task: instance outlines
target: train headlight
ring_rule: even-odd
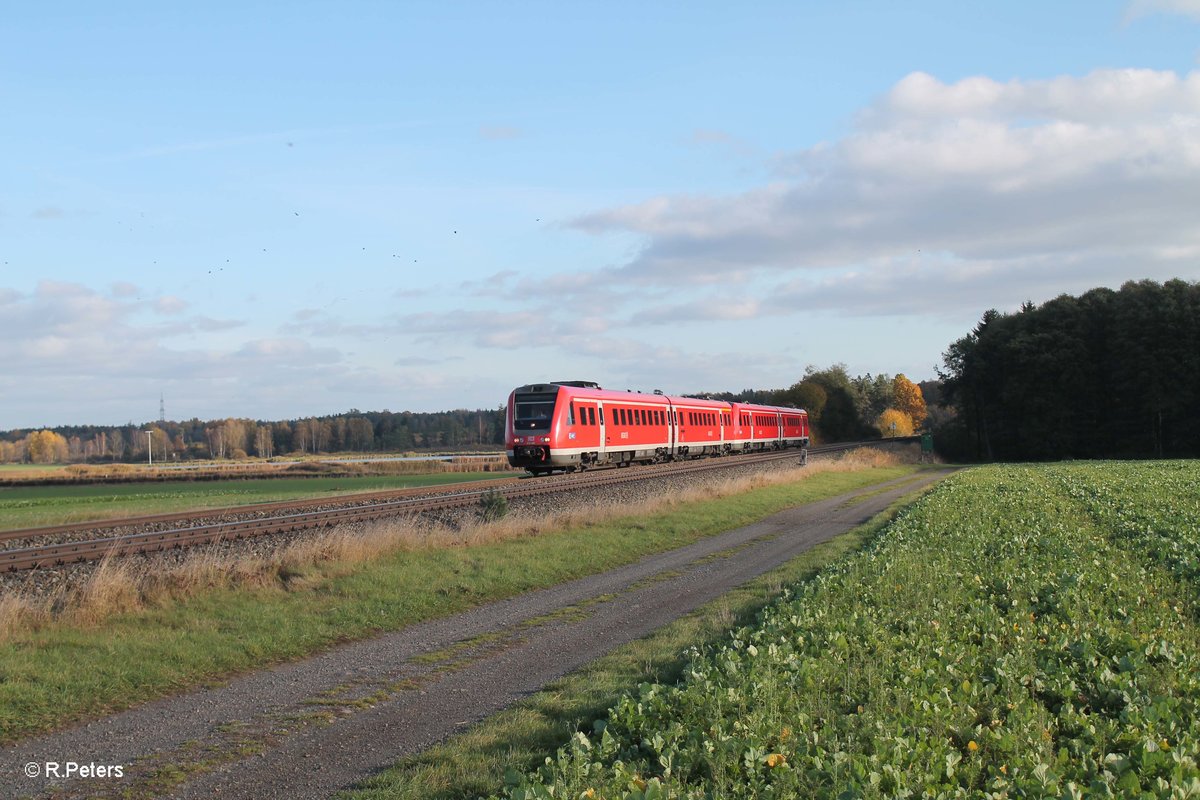
[[[550,437],[543,437],[542,439],[543,443],[550,443],[551,439]]]

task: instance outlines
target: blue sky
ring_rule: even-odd
[[[395,3],[24,4],[7,10],[0,43],[0,325],[0,429],[153,420],[162,394],[169,418],[291,418],[364,409],[431,410],[498,406],[514,385],[546,379],[593,379],[609,387],[677,392],[790,386],[811,365],[930,379],[944,349],[985,312],[1138,278],[1200,280],[1200,0],[1038,3]]]

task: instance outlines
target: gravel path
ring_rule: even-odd
[[[0,796],[239,798],[324,798],[458,731],[624,643],[639,638],[808,549],[866,521],[901,496],[948,474],[943,471],[893,481],[879,494],[879,486],[783,512],[757,523],[619,568],[336,649],[307,660],[249,674],[222,685],[155,702],[63,732],[29,740],[4,749],[0,762]],[[25,777],[23,767],[51,762],[122,766],[123,777],[67,781]],[[570,606],[578,613],[558,613]]]

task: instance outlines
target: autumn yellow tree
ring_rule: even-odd
[[[911,417],[906,413],[897,409],[888,408],[876,419],[876,427],[882,436],[887,437],[896,436],[896,437],[913,435],[914,427]]]
[[[894,405],[895,409],[907,415],[914,430],[921,426],[927,415],[926,405],[920,387],[909,380],[903,373],[896,375],[893,381]]]
[[[68,455],[68,444],[66,438],[59,434],[49,430],[42,430],[29,433],[26,440],[26,450],[31,462],[43,464],[66,462]]]

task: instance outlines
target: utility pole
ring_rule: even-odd
[[[145,431],[148,439],[148,465],[152,467],[152,439],[153,431]]]

